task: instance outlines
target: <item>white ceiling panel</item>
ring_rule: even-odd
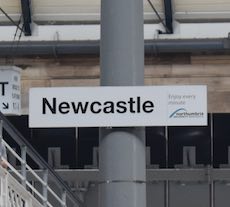
[[[179,0],[175,0],[173,1],[174,11],[174,18],[180,20],[204,20],[208,21],[229,20],[230,18],[230,0]]]
[[[31,5],[33,20],[39,22],[49,22],[53,23],[58,22],[66,22],[91,21],[100,21],[100,4],[101,0],[35,0],[31,0],[32,5]],[[182,20],[199,21],[207,20],[206,21],[218,20],[223,21],[230,18],[230,0],[172,0],[174,17],[178,21]],[[0,7],[3,9],[15,20],[19,18],[21,10],[20,4],[20,0],[0,0]],[[147,0],[143,0],[144,4],[144,8],[145,20],[158,20]],[[162,17],[164,19],[164,7],[163,0],[152,0],[153,5]],[[0,21],[7,21],[3,14],[0,14]]]
[[[229,11],[230,9],[230,0],[192,0],[174,0],[174,5],[176,13],[177,12],[218,12]]]
[[[0,0],[0,7],[8,14],[9,14],[10,17],[15,20],[18,20],[21,12],[21,7],[20,0]],[[0,11],[0,21],[8,21],[8,20]]]
[[[69,21],[73,22],[82,21],[100,21],[100,6],[101,0],[64,0],[66,1],[60,0],[31,0],[31,8],[32,12],[33,20],[42,22],[43,21],[49,22],[62,21]],[[21,10],[20,4],[20,0],[0,0],[0,6],[12,17],[19,17]],[[157,18],[149,4],[146,0],[144,0],[145,19],[152,20],[157,20]],[[159,13],[162,17],[164,16],[163,11],[163,0],[152,0],[152,2]],[[2,13],[0,15],[0,21],[7,20]],[[16,19],[18,18],[13,18]]]

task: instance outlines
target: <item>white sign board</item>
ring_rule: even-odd
[[[0,66],[0,110],[3,114],[10,115],[20,115],[21,113],[21,87],[20,70],[19,68],[11,66]]]
[[[185,125],[207,125],[207,90],[206,86],[139,86],[137,87],[78,87],[56,88],[33,88],[30,90],[29,103],[29,123],[30,127],[100,127],[145,126],[163,126],[168,125],[172,126]]]

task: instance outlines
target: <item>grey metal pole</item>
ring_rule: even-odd
[[[43,180],[45,183],[46,184],[42,186],[43,190],[43,198],[44,196],[43,205],[45,207],[49,206],[48,205],[47,202],[48,204],[48,173],[49,173],[47,169],[44,169],[43,174]]]
[[[21,163],[21,173],[23,177],[22,184],[26,189],[26,179],[27,175],[26,170],[26,164],[27,160],[26,159],[27,151],[27,147],[25,146],[21,146],[21,155],[22,159],[24,162],[25,163]]]
[[[101,86],[135,86],[144,84],[144,49],[143,26],[143,0],[102,0],[101,15],[101,47],[100,51],[101,57]],[[146,186],[145,182],[146,178],[145,157],[145,128],[100,128],[100,156],[99,167],[100,171],[99,204],[100,207],[146,207]]]

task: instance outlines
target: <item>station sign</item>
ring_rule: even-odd
[[[16,67],[12,66],[0,66],[0,110],[3,114],[8,115],[20,115],[21,113],[21,84],[20,69]]]
[[[189,86],[185,85],[183,86],[142,86],[120,87],[69,87],[61,88],[57,87],[51,88],[34,88],[30,89],[29,102],[29,123],[30,127],[121,127],[144,126],[184,126],[188,125],[192,126],[207,125],[207,86],[195,85]]]

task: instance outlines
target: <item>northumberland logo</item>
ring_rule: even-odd
[[[183,108],[178,108],[180,109],[177,109],[170,114],[169,118],[200,118],[204,116],[204,113],[202,112],[188,112],[187,109]]]
[[[169,117],[170,118],[174,117],[177,113],[186,112],[188,111],[184,108],[180,108],[178,109],[172,113]]]

